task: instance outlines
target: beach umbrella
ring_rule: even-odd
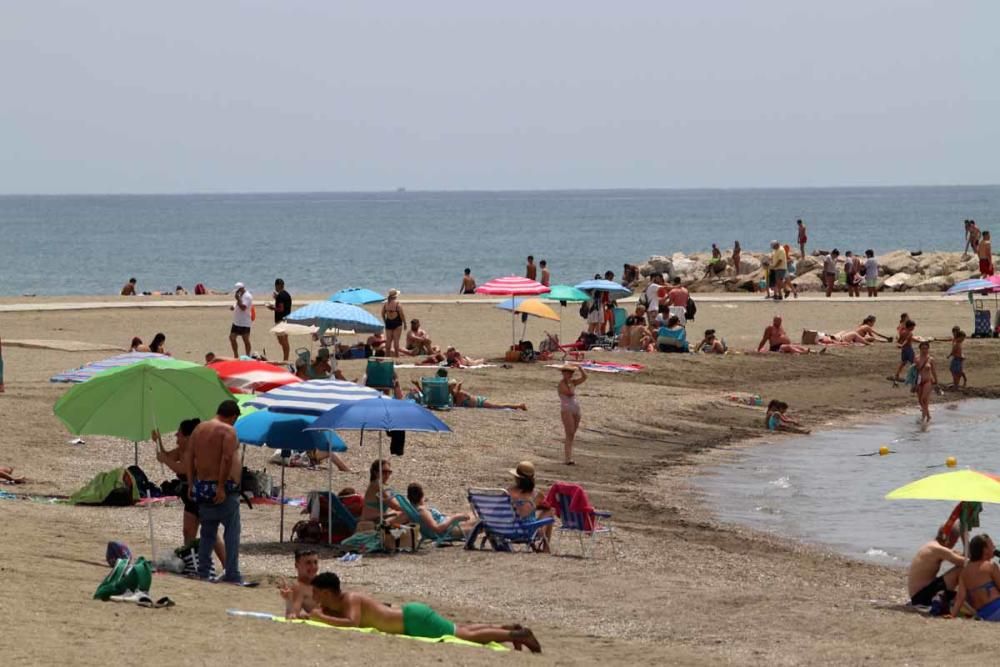
[[[134,364],[147,359],[166,359],[167,355],[145,352],[131,352],[124,354],[118,355],[99,361],[94,362],[73,370],[66,371],[51,377],[50,382],[79,383],[85,382],[97,374],[110,369]]]
[[[253,407],[278,412],[319,415],[345,402],[354,402],[382,395],[377,390],[341,380],[310,380],[301,383],[286,385],[252,397],[247,404]]]
[[[277,387],[301,382],[302,380],[283,368],[270,363],[256,360],[228,360],[224,361],[215,361],[205,366],[218,374],[228,388],[241,391],[254,391],[265,392]]]
[[[530,279],[514,276],[495,278],[476,288],[476,293],[480,294],[504,296],[533,296],[546,293],[550,291],[549,287]],[[515,320],[513,310],[511,319],[512,335],[512,346],[515,342]]]
[[[980,292],[987,291],[992,292],[997,285],[989,280],[976,278],[964,280],[957,283],[946,291],[944,295],[951,295],[975,292]]]
[[[504,301],[497,305],[498,308],[521,314],[530,315],[545,319],[557,321],[561,321],[560,316],[547,305],[536,298],[527,298],[514,297]],[[522,340],[525,335],[527,323],[525,319],[522,331]]]
[[[338,435],[329,431],[303,431],[316,420],[316,416],[284,413],[279,413],[263,410],[239,418],[234,425],[240,443],[257,446],[268,446],[280,450],[303,451],[317,450],[329,452],[343,452],[347,450],[346,445]],[[279,541],[283,542],[284,531],[285,467],[283,459],[281,478]],[[330,487],[327,491],[332,491],[332,462],[328,461],[331,470]]]
[[[296,324],[284,320],[269,329],[270,333],[287,335],[288,336],[303,336],[317,334],[320,327],[310,325]]]
[[[310,304],[291,313],[285,319],[292,323],[318,326],[320,335],[327,329],[351,330],[363,333],[378,333],[384,329],[383,323],[373,315],[358,306],[330,301],[321,301]]]
[[[935,474],[915,481],[893,490],[884,497],[889,500],[936,500],[993,503],[1000,503],[1000,476],[988,473],[968,469]]]
[[[235,394],[233,397],[237,402],[240,408],[241,416],[246,416],[259,410],[260,409],[247,404],[254,396],[250,394]]]
[[[426,408],[412,401],[379,397],[340,405],[323,414],[305,430],[355,430],[361,432],[361,446],[363,442],[365,430],[377,430],[379,434],[379,460],[382,461],[382,432],[389,431],[452,432],[447,425]],[[379,473],[379,501],[380,517],[384,515],[382,477],[380,468]],[[332,525],[332,517],[328,517],[328,525]]]
[[[546,300],[569,302],[580,302],[589,301],[591,297],[581,290],[569,285],[557,285],[551,287],[550,291],[541,297]]]
[[[329,297],[329,301],[355,305],[361,305],[384,302],[387,298],[373,291],[365,288],[350,287],[340,290]]]
[[[577,284],[576,289],[593,292],[605,292],[609,293],[610,298],[615,299],[623,298],[632,294],[632,290],[618,283],[611,281],[600,279],[593,279]]]

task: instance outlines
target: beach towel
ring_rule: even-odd
[[[545,505],[552,507],[561,518],[561,507],[557,496],[562,495],[570,498],[569,511],[583,514],[583,527],[585,531],[593,531],[595,527],[594,514],[594,509],[589,500],[586,491],[578,484],[562,482],[557,482],[550,487],[544,501]]]
[[[447,367],[444,365],[412,364],[396,364],[395,369],[412,369],[423,368],[430,369],[442,367]],[[497,364],[479,364],[477,365],[463,366],[451,367],[453,368],[457,368],[465,370],[472,370],[497,367]]]
[[[245,611],[229,609],[226,614],[236,617],[254,618],[282,623],[299,624],[328,629],[354,632],[371,635],[391,636],[428,643],[440,643],[479,648],[487,648],[494,651],[505,652],[510,650],[505,646],[495,642],[488,644],[482,644],[460,639],[454,636],[446,636],[438,638],[428,638],[405,635],[389,635],[373,628],[343,627],[337,627],[310,620],[288,620],[281,616],[266,613]]]
[[[642,371],[645,367],[640,364],[625,364],[610,362],[587,361],[579,364],[586,371],[606,373],[636,373]],[[559,368],[562,364],[551,364],[546,367],[555,368]]]

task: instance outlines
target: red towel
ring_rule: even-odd
[[[569,498],[569,508],[571,512],[583,514],[583,527],[586,532],[594,530],[596,523],[594,515],[594,509],[589,500],[586,491],[578,484],[562,482],[556,482],[550,488],[545,498],[545,504],[555,509],[559,515],[561,508],[556,496],[561,495]]]

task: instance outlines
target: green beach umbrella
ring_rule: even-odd
[[[163,432],[176,429],[183,420],[196,417],[205,420],[213,417],[220,403],[234,398],[213,370],[188,362],[168,358],[147,360],[128,366],[110,369],[96,375],[87,382],[74,386],[55,403],[54,412],[73,434],[115,436],[135,442],[147,440],[153,428]]]
[[[239,405],[241,418],[259,411],[259,408],[246,404],[258,397],[253,394],[235,394],[233,397]]]
[[[572,302],[583,302],[592,299],[588,294],[570,285],[557,285],[551,287],[550,292],[540,296],[546,300]]]

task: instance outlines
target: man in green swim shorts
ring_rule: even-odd
[[[427,605],[420,603],[406,603],[399,609],[384,604],[364,594],[341,591],[339,578],[335,573],[325,572],[312,579],[313,599],[317,606],[312,610],[311,619],[334,626],[372,628],[388,634],[396,634],[435,639],[450,636],[481,644],[510,642],[517,651],[526,646],[532,653],[541,653],[541,647],[531,630],[518,625],[497,626],[490,624],[457,624],[443,618]]]

